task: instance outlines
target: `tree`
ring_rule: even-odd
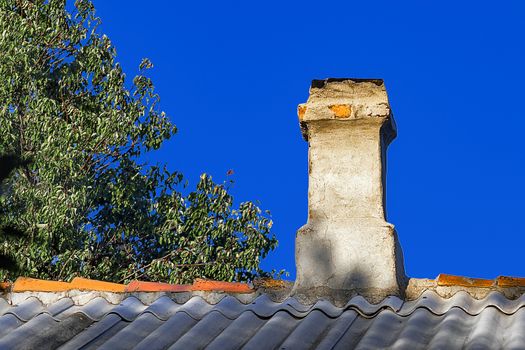
[[[228,184],[215,184],[208,175],[202,175],[196,189],[185,195],[182,174],[168,171],[165,166],[149,166],[139,162],[144,153],[155,150],[176,132],[176,128],[158,106],[159,98],[145,71],[153,66],[146,58],[140,64],[140,74],[129,83],[116,59],[116,51],[109,39],[98,31],[99,19],[90,0],[77,0],[71,13],[66,9],[66,0],[0,0],[0,153],[10,153],[32,159],[9,178],[4,203],[6,211],[2,220],[27,232],[28,239],[23,242],[0,245],[2,252],[15,251],[22,274],[42,278],[67,280],[77,275],[105,280],[126,281],[137,278],[178,283],[189,282],[198,277],[226,280],[248,280],[268,273],[260,270],[259,263],[278,244],[271,231],[272,221],[251,201],[234,208]],[[4,270],[0,277],[14,277]]]
[[[1,187],[3,183],[15,169],[27,163],[27,160],[23,160],[14,155],[10,154],[11,155],[0,155],[0,195],[2,194]],[[9,244],[15,240],[20,240],[24,238],[23,232],[18,228],[3,222],[2,217],[3,212],[7,209],[0,207],[0,238],[2,238],[5,244]],[[8,270],[16,273],[17,269],[17,265],[15,257],[12,251],[8,252],[0,253],[0,269]]]

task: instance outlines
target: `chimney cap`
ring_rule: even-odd
[[[378,86],[384,85],[384,81],[383,79],[373,78],[326,78],[324,79],[313,79],[311,83],[311,87],[314,88],[323,88],[326,84],[334,82],[338,82],[351,81],[357,83],[366,82],[370,82],[375,84]]]
[[[378,118],[384,118],[386,119],[391,117],[391,111],[385,86],[384,81],[380,79],[342,78],[330,78],[321,80],[317,79],[312,81],[310,89],[310,94],[307,102],[298,106],[298,115],[304,140],[308,140],[307,129],[308,122],[323,120],[341,120],[339,121]]]

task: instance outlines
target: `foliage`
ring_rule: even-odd
[[[209,176],[202,175],[196,189],[187,195],[183,195],[182,174],[168,172],[164,166],[147,166],[140,162],[146,152],[157,149],[176,132],[176,128],[158,107],[159,98],[145,71],[153,66],[146,58],[140,65],[140,74],[129,83],[116,59],[116,51],[109,39],[98,32],[99,21],[91,3],[86,0],[76,1],[73,12],[67,12],[65,0],[0,0],[0,153],[13,153],[33,160],[10,177],[3,205],[7,210],[2,220],[28,233],[26,243],[0,245],[3,252],[15,251],[22,274],[42,278],[69,279],[76,275],[114,281],[135,279],[189,282],[197,277],[227,280],[248,280],[267,273],[260,270],[259,263],[278,244],[271,230],[271,220],[251,202],[242,203],[236,210],[227,185],[215,184]],[[0,276],[13,277],[4,271]]]
[[[0,195],[2,194],[1,187],[3,183],[15,169],[27,163],[27,160],[23,160],[14,155],[0,155]],[[0,207],[0,238],[4,240],[4,242],[8,244],[14,241],[24,239],[25,237],[22,231],[18,228],[1,221],[1,214],[5,212],[5,207]],[[13,252],[0,253],[0,269],[8,270],[16,273],[18,267]]]

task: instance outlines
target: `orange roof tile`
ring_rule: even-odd
[[[70,283],[66,282],[56,281],[52,281],[36,279],[25,277],[19,277],[14,283],[12,287],[13,292],[33,291],[48,292],[59,292],[71,290]]]
[[[126,286],[127,285],[115,283],[88,279],[80,277],[75,277],[70,284],[70,289],[79,290],[91,290],[111,292],[120,293],[125,292]]]
[[[503,276],[499,276],[496,280],[498,287],[525,287],[525,278],[513,277]]]
[[[101,291],[117,293],[132,292],[178,292],[201,291],[216,291],[236,293],[250,293],[254,291],[248,284],[236,282],[226,282],[200,279],[196,279],[192,285],[181,285],[156,282],[132,281],[128,285],[76,277],[70,283],[61,281],[50,281],[24,277],[20,277],[12,284],[12,292],[19,292],[31,291],[36,292],[62,292],[71,290],[92,291]],[[0,290],[6,290],[11,286],[8,282],[0,285]]]
[[[171,284],[156,282],[152,282],[138,281],[136,280],[129,283],[126,288],[126,292],[187,292],[192,291],[192,285],[181,285]]]
[[[259,287],[271,289],[281,289],[286,288],[286,284],[285,281],[277,279],[269,278],[259,278],[254,281],[254,286]]]
[[[224,282],[211,280],[201,279],[196,279],[193,284],[192,290],[197,291],[217,291],[237,293],[250,293],[254,291],[249,285],[245,283],[235,282]]]
[[[471,278],[467,277],[444,274],[440,274],[436,280],[437,284],[440,286],[454,286],[477,287],[485,288],[488,287],[498,287],[502,288],[515,287],[525,287],[525,278],[518,277],[500,276],[493,280],[489,279]]]
[[[196,279],[192,285],[187,284],[183,285],[157,282],[138,281],[136,280],[131,282],[127,285],[77,277],[70,282],[43,280],[25,277],[19,277],[13,284],[6,282],[0,282],[0,292],[5,292],[10,290],[13,292],[62,292],[71,290],[92,291],[101,291],[117,293],[132,292],[173,292],[210,291],[232,293],[250,293],[254,292],[254,288],[245,283],[235,282],[227,282],[203,279]],[[472,278],[446,274],[441,274],[435,279],[437,286],[457,286],[481,288],[497,287],[501,288],[518,287],[525,287],[525,278],[501,276],[494,280],[477,278]],[[276,280],[263,279],[255,282],[256,287],[273,288],[278,288],[283,286],[284,282]]]
[[[438,286],[455,286],[476,287],[485,288],[493,286],[495,283],[493,280],[476,278],[472,278],[445,274],[440,274],[437,279]]]

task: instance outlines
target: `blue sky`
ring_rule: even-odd
[[[406,269],[409,276],[434,278],[439,272],[489,278],[504,275],[525,276],[523,256],[525,242],[524,211],[525,154],[523,147],[525,124],[525,29],[523,25],[525,6],[522,1],[474,2],[442,1],[438,2],[350,1],[111,1],[93,0],[102,20],[101,31],[107,34],[116,46],[119,60],[131,79],[142,57],[149,57],[155,66],[151,74],[161,99],[161,105],[179,128],[179,133],[148,159],[152,162],[166,162],[171,170],[181,170],[194,184],[201,172],[210,173],[217,182],[227,179],[226,172],[233,168],[236,183],[233,192],[237,201],[258,200],[262,208],[271,210],[280,246],[263,264],[264,268],[286,269],[295,278],[294,243],[295,231],[307,221],[307,144],[301,138],[296,113],[297,104],[307,101],[309,82],[315,78],[337,77],[384,78],[398,127],[398,137],[389,148],[387,201],[388,220],[396,226],[404,252]]]

